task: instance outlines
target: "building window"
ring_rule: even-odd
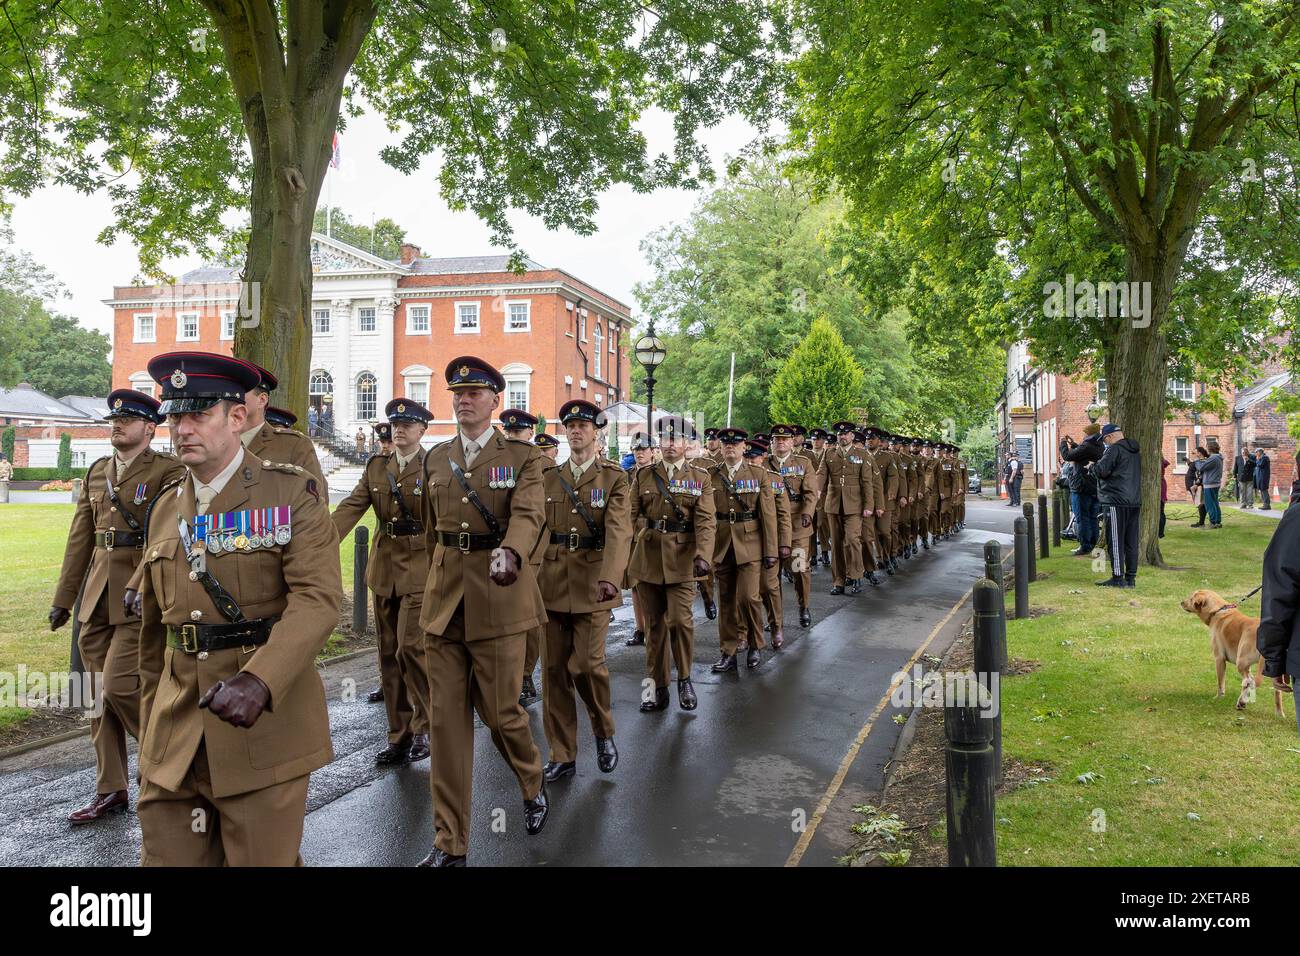
[[[428,404],[429,381],[417,381],[408,383],[407,392],[407,396],[414,402],[427,408]]]
[[[195,313],[179,313],[178,321],[177,341],[197,341],[199,337],[199,315]]]
[[[135,314],[134,319],[134,342],[156,342],[155,319],[154,314]]]
[[[313,309],[313,331],[315,335],[328,335],[331,331],[331,314],[330,309]]]
[[[407,335],[430,334],[430,305],[407,305]]]
[[[512,302],[507,304],[506,332],[530,331],[530,302]]]
[[[86,467],[86,452],[83,450],[71,450],[71,467],[76,468],[82,468]]]
[[[221,313],[221,339],[226,340],[233,339],[235,332],[235,312],[231,311],[226,311]]]
[[[1186,437],[1175,437],[1175,449],[1176,455],[1175,468],[1185,470],[1188,464],[1188,453],[1189,439]]]
[[[368,372],[363,372],[356,379],[356,420],[361,421],[371,421],[377,418],[377,381],[374,375]]]
[[[155,396],[156,383],[147,372],[138,372],[129,377],[129,387],[151,397]]]
[[[1168,393],[1171,398],[1186,402],[1190,402],[1194,400],[1194,384],[1175,379],[1171,379],[1168,384]]]
[[[333,389],[332,382],[332,376],[327,371],[321,370],[312,371],[309,381],[309,396],[323,396],[328,394],[332,394]]]
[[[459,333],[479,333],[479,303],[456,303],[456,326],[454,332]]]
[[[611,354],[617,354],[617,342],[619,334],[619,330],[618,326],[611,326],[608,341],[608,352]]]
[[[370,332],[375,332],[377,328],[376,321],[376,309],[373,307],[363,307],[358,310],[358,331],[363,333]]]
[[[595,378],[599,379],[603,378],[602,371],[602,365],[604,338],[601,322],[597,321],[594,330],[594,341],[593,354],[592,373]]]
[[[1097,404],[1102,404],[1108,402],[1108,387],[1106,378],[1098,378],[1097,383],[1096,394]]]
[[[581,341],[587,341],[587,309],[581,309],[578,321],[579,337]]]
[[[506,407],[528,411],[529,389],[529,380],[525,378],[507,378],[506,383]]]

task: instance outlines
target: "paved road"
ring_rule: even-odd
[[[814,627],[800,630],[791,586],[786,594],[787,645],[779,652],[766,651],[757,670],[719,677],[708,670],[718,651],[716,627],[699,613],[693,676],[701,704],[693,714],[676,708],[646,716],[637,711],[644,661],[643,650],[622,645],[632,628],[630,608],[621,609],[609,633],[609,656],[621,764],[611,776],[597,773],[583,716],[578,775],[548,788],[553,811],[541,836],[525,836],[519,787],[484,730],[477,731],[471,862],[476,865],[782,865],[830,865],[849,845],[850,808],[876,789],[900,729],[890,718],[899,712],[885,702],[893,675],[922,653],[941,655],[966,617],[962,600],[982,570],[982,542],[993,538],[1008,546],[1011,519],[1019,512],[994,501],[970,504],[967,531],[906,563],[901,573],[857,597],[831,597],[828,570],[814,574]],[[378,683],[373,659],[367,656],[325,669],[336,760],[312,776],[303,855],[312,865],[411,865],[427,854],[432,838],[427,762],[385,771],[374,768],[371,755],[383,743],[383,706],[364,703],[364,694]],[[73,831],[62,821],[94,789],[93,754],[85,737],[0,762],[0,865],[132,865],[138,861],[139,829],[133,814]],[[535,738],[544,743],[540,702],[529,709]],[[355,681],[356,701],[343,701],[340,690]]]

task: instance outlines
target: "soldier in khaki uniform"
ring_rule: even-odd
[[[879,428],[869,427],[867,431],[868,449],[876,463],[881,479],[880,493],[877,497],[877,548],[883,567],[891,577],[897,569],[895,555],[896,549],[894,528],[899,502],[899,475],[898,464],[894,455],[883,442],[884,434]]]
[[[904,437],[901,441],[901,451],[907,467],[907,495],[909,502],[906,513],[904,527],[904,557],[909,558],[917,554],[917,539],[919,535],[919,524],[922,507],[922,489],[921,460],[919,456],[919,439]]]
[[[767,480],[773,495],[777,518],[778,550],[778,562],[769,567],[765,564],[759,569],[760,595],[767,618],[767,629],[772,635],[773,650],[778,650],[784,645],[781,563],[788,559],[792,550],[791,510],[779,474],[769,466],[770,441],[754,440],[746,443],[745,460],[767,473]]]
[[[955,474],[948,444],[939,443],[936,447],[937,470],[939,498],[939,519],[938,528],[941,538],[947,540],[952,528],[956,491]]]
[[[588,401],[574,400],[562,406],[559,416],[569,439],[570,456],[563,464],[545,469],[547,547],[540,585],[548,616],[544,660],[544,724],[551,757],[542,770],[549,783],[576,772],[577,712],[574,689],[586,706],[595,737],[598,770],[612,773],[617,763],[609,675],[605,659],[605,641],[612,609],[622,604],[620,584],[629,560],[632,533],[628,478],[621,468],[599,455],[596,434],[607,418],[602,410]]]
[[[808,455],[814,466],[818,487],[822,492],[818,499],[815,522],[814,552],[810,557],[810,562],[815,566],[819,557],[823,566],[829,566],[831,546],[830,521],[825,509],[826,496],[825,491],[828,473],[826,459],[829,449],[827,443],[832,437],[829,432],[821,428],[814,428],[809,433],[813,443],[813,449]]]
[[[879,580],[874,572],[882,565],[877,543],[877,522],[882,510],[880,505],[883,501],[884,490],[882,476],[875,458],[866,447],[867,437],[865,428],[854,429],[854,442],[852,447],[857,455],[862,458],[864,471],[870,483],[871,492],[869,500],[871,504],[863,511],[861,547],[865,579],[874,586],[878,586]]]
[[[433,416],[422,405],[403,397],[391,400],[385,409],[395,449],[394,454],[371,456],[353,492],[333,511],[332,520],[341,541],[372,508],[378,520],[367,562],[366,584],[374,597],[381,688],[388,719],[387,745],[375,755],[376,765],[393,765],[422,760],[429,756],[429,682],[426,668],[424,638],[419,621],[429,569],[429,554],[421,521],[424,450],[420,443]]]
[[[746,447],[747,432],[738,428],[720,429],[724,460],[711,468],[712,496],[708,504],[714,508],[717,524],[714,541],[713,566],[719,585],[721,616],[719,627],[720,658],[711,668],[714,674],[737,670],[737,652],[743,645],[748,669],[760,664],[759,650],[764,646],[762,618],[762,576],[769,571],[779,571],[779,521],[770,471],[761,464],[767,450],[760,443]]]
[[[688,453],[687,457],[700,467],[711,470],[714,466],[722,463],[721,443],[719,439],[719,428],[707,428],[704,433],[706,441],[702,454],[693,457]],[[719,616],[714,598],[715,584],[715,572],[711,571],[699,581],[697,586],[700,594],[707,619],[714,620]]]
[[[863,514],[873,504],[870,472],[864,468],[865,459],[852,449],[853,423],[842,421],[834,425],[838,440],[837,447],[827,452],[825,489],[826,509],[831,529],[833,586],[830,593],[834,595],[845,594],[846,584],[852,594],[860,593],[860,579],[863,575],[861,540],[861,525]]]
[[[546,433],[541,433],[534,436],[533,440],[533,444],[541,450],[544,456],[548,459],[550,463],[556,463],[558,460],[559,446],[559,441],[556,437]]]
[[[435,832],[434,848],[421,866],[464,866],[469,842],[474,743],[473,712],[477,711],[518,780],[523,797],[525,828],[529,835],[540,833],[548,813],[541,759],[518,696],[528,631],[545,625],[546,615],[531,558],[545,525],[544,456],[531,442],[509,439],[493,428],[491,419],[506,385],[498,370],[477,357],[465,356],[451,360],[445,374],[459,431],[457,438],[432,447],[424,459],[424,523],[431,560],[420,623],[426,634],[427,669],[431,691],[431,778]]]
[[[137,391],[119,388],[107,396],[114,454],[94,462],[87,471],[68,536],[61,573],[48,617],[52,631],[65,624],[81,590],[79,647],[84,670],[91,679],[96,716],[91,719],[91,733],[96,755],[96,794],[89,804],[72,812],[68,819],[74,825],[98,820],[110,811],[128,806],[127,734],[139,738],[139,614],[124,605],[123,594],[141,559],[147,512],[165,484],[184,474],[184,466],[173,455],[151,451],[150,442],[161,419],[158,401]]]
[[[626,646],[645,646],[645,633],[648,628],[636,589],[636,582],[630,573],[630,558],[629,565],[624,573],[623,588],[631,590],[635,627],[633,635],[624,642]],[[631,442],[635,463],[628,476],[630,485],[635,485],[635,476],[640,469],[654,466],[655,451],[650,435],[637,431],[632,436]]]
[[[540,655],[546,627],[542,625],[530,630],[527,634],[521,686],[519,697],[521,704],[526,705],[536,700],[538,696],[533,677]],[[506,438],[531,443],[536,436],[536,427],[540,420],[524,410],[511,408],[502,411],[499,421]],[[545,541],[540,535],[537,544],[529,556],[535,579],[539,576],[542,558],[545,552]],[[547,456],[552,462],[555,456]]]
[[[966,501],[968,495],[969,479],[969,472],[967,462],[960,455],[960,449],[954,449],[955,462],[958,474],[959,489],[956,522],[958,531],[964,530]]]
[[[220,865],[284,866],[299,864],[309,774],[333,759],[324,689],[313,662],[337,623],[342,594],[336,535],[320,483],[300,466],[259,460],[240,445],[246,417],[243,394],[257,385],[257,371],[246,362],[220,355],[191,353],[151,359],[149,373],[160,383],[171,434],[189,474],[171,486],[151,511],[141,584],[140,664],[142,679],[139,818],[143,835],[142,864],[163,866]]]
[[[260,377],[258,386],[247,394],[245,400],[249,418],[240,439],[250,454],[260,459],[299,465],[318,482],[324,500],[328,502],[328,486],[313,444],[304,434],[290,427],[279,427],[265,418],[271,393],[278,385],[278,380],[271,372],[253,363],[248,363],[258,370]]]
[[[785,559],[786,568],[792,574],[799,607],[800,626],[807,628],[812,622],[810,609],[811,569],[815,556],[813,536],[820,496],[816,467],[809,457],[795,450],[797,427],[778,423],[771,428],[773,448],[767,465],[781,476],[782,488],[776,490],[783,492],[791,507],[792,557]]]
[[[679,707],[693,711],[699,703],[690,677],[693,658],[693,601],[696,579],[709,573],[714,549],[715,517],[710,471],[685,460],[686,439],[695,432],[692,425],[679,418],[664,417],[655,423],[664,459],[653,466],[638,469],[632,481],[634,540],[629,576],[636,581],[637,596],[650,627],[647,643],[647,674],[654,682],[653,696],[646,695],[639,708],[643,713],[664,710],[668,705],[669,647],[676,667]]]
[[[920,456],[919,468],[922,484],[920,493],[922,504],[920,523],[921,542],[924,549],[929,551],[937,528],[938,504],[938,485],[937,462],[933,455],[933,444],[927,440],[918,441]]]

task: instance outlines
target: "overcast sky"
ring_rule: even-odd
[[[383,146],[399,141],[376,116],[350,119],[348,129],[340,138],[342,169],[330,171],[333,206],[344,209],[355,222],[369,223],[371,216],[396,220],[428,256],[463,256],[494,252],[487,228],[471,213],[452,213],[437,195],[436,166],[427,160],[419,173],[408,177],[386,166],[378,156]],[[111,206],[106,195],[84,196],[71,189],[48,188],[16,203],[12,222],[16,243],[57,275],[72,295],[56,307],[77,317],[82,324],[111,334],[112,312],[101,300],[111,298],[113,285],[128,285],[140,270],[134,245],[123,238],[109,248],[96,242],[96,234],[111,221]],[[674,189],[639,195],[621,186],[602,196],[597,232],[585,237],[567,231],[551,232],[534,218],[517,213],[511,220],[519,243],[530,257],[548,267],[561,268],[635,308],[632,286],[650,273],[638,245],[652,230],[686,218],[701,193]],[[733,118],[702,135],[719,170],[725,157],[739,152],[756,134],[742,119]],[[652,153],[670,148],[672,131],[669,117],[657,113],[641,123]],[[198,257],[167,262],[167,269],[178,276],[202,262]]]

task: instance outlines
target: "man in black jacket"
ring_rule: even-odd
[[[1262,503],[1261,510],[1271,510],[1270,482],[1271,478],[1271,461],[1262,448],[1257,448],[1254,463],[1253,483]]]
[[[1071,484],[1071,491],[1078,499],[1077,522],[1077,533],[1078,547],[1071,553],[1077,556],[1089,555],[1096,546],[1098,537],[1098,516],[1097,481],[1092,466],[1102,458],[1105,448],[1100,435],[1100,427],[1094,423],[1085,427],[1086,437],[1082,443],[1075,443],[1069,434],[1061,443],[1059,451],[1062,458],[1075,464],[1075,476]]]
[[[1244,460],[1239,467],[1234,467],[1234,472],[1238,480],[1238,495],[1240,506],[1244,509],[1253,508],[1255,488],[1254,480],[1255,470],[1255,460],[1248,450],[1243,450]]]
[[[1102,428],[1100,434],[1106,448],[1100,460],[1092,468],[1098,480],[1099,498],[1107,526],[1107,537],[1112,573],[1110,580],[1096,582],[1099,586],[1120,587],[1134,587],[1137,571],[1139,515],[1141,502],[1139,449],[1136,441],[1124,437],[1121,427],[1112,421]]]
[[[1300,672],[1300,587],[1300,509],[1289,508],[1280,522],[1264,555],[1262,575],[1261,618],[1257,633],[1257,647],[1263,659],[1262,675],[1273,679],[1275,687],[1285,692],[1293,692],[1292,676]]]

